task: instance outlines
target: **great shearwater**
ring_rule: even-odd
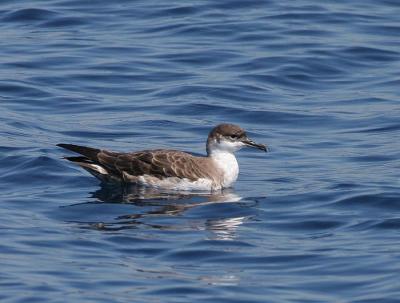
[[[70,144],[58,144],[58,146],[82,155],[80,156],[64,158],[77,164],[104,182],[112,182],[133,183],[139,185],[178,190],[216,190],[231,187],[238,177],[239,167],[234,152],[246,146],[256,148],[267,152],[266,145],[256,143],[249,138],[241,127],[231,124],[220,124],[211,130],[208,136],[206,148],[207,156],[201,157],[181,151],[164,149],[146,150],[134,152],[123,153]]]

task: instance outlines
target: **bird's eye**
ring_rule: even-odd
[[[232,139],[236,139],[239,137],[236,135],[230,135],[230,138]]]

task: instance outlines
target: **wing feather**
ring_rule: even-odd
[[[170,177],[185,178],[194,181],[200,178],[207,178],[212,179],[212,175],[216,176],[219,172],[214,171],[213,175],[207,170],[212,168],[204,169],[204,158],[194,156],[184,152],[172,150],[152,150],[128,153],[123,153],[115,152],[68,144],[59,144],[59,146],[83,155],[78,157],[67,157],[67,159],[80,165],[88,170],[97,172],[100,168],[107,172],[102,175],[107,175],[111,178],[123,180],[137,180],[139,176],[147,175],[161,179]]]
[[[160,178],[174,177],[183,178],[187,178],[191,180],[196,180],[199,178],[207,177],[207,175],[194,160],[195,157],[187,153],[169,150],[162,150],[144,151],[132,153],[119,153],[106,151],[102,150],[97,156],[98,162],[113,174],[122,177],[125,173],[134,176],[151,175]]]

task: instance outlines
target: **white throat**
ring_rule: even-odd
[[[222,171],[222,177],[221,187],[226,188],[231,186],[237,179],[239,172],[239,168],[238,163],[235,156],[233,152],[221,149],[212,149],[209,155],[215,163],[218,168]]]

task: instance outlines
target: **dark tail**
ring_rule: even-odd
[[[100,153],[101,150],[99,149],[82,146],[70,144],[58,144],[56,145],[65,149],[69,150],[82,155],[91,160],[95,162],[97,161],[97,154]]]

